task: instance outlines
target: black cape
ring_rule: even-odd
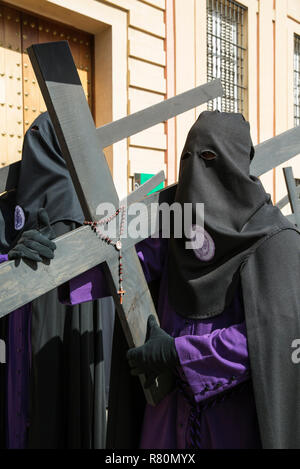
[[[300,401],[299,397],[300,375],[300,366],[292,361],[293,341],[300,338],[300,295],[299,291],[300,279],[300,233],[283,219],[281,226],[274,228],[274,232],[269,234],[249,256],[242,267],[240,273],[242,286],[252,378],[259,424],[261,440],[264,448],[283,449],[300,449]]]
[[[103,356],[101,302],[95,301],[72,307],[61,304],[58,299],[58,293],[56,289],[32,302],[32,361],[30,391],[30,423],[28,437],[28,448],[103,448],[105,444],[106,422],[105,382]],[[24,229],[36,228],[36,212],[41,207],[45,207],[57,236],[76,228],[83,222],[83,215],[57,140],[49,115],[45,113],[37,118],[25,135],[19,182],[16,197],[16,202],[26,215]]]
[[[240,282],[244,306],[251,371],[261,439],[263,448],[300,448],[300,402],[298,390],[300,381],[300,365],[293,362],[292,355],[294,351],[292,345],[295,340],[300,338],[300,295],[299,291],[300,279],[300,232],[271,204],[270,199],[259,189],[257,199],[254,193],[254,202],[248,213],[250,221],[253,214],[258,213],[258,222],[255,226],[255,232],[259,231],[259,237],[255,235],[251,242],[245,245],[245,255],[241,257],[231,270],[231,278],[227,271],[226,280],[229,291],[229,298],[233,294],[235,286]],[[144,401],[138,382],[130,377],[124,359],[127,343],[121,341],[122,333],[119,326],[116,330],[111,383],[111,399],[110,404],[111,412],[108,428],[108,448],[138,448],[141,419]],[[238,217],[231,217],[233,227],[244,226],[247,219]],[[179,314],[193,316],[195,309],[186,308],[181,302]],[[247,139],[248,155],[248,167],[253,154],[252,143]],[[200,304],[209,307],[209,303],[201,303],[201,298],[195,294],[193,306]],[[256,187],[260,187],[259,181],[251,177]],[[214,294],[208,291],[208,297],[214,302]],[[239,255],[241,251],[240,245],[234,252]],[[215,150],[211,148],[203,148],[208,153]],[[228,301],[227,295],[223,295],[222,301]],[[230,277],[232,282],[227,282]]]

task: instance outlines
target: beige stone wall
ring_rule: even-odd
[[[122,8],[127,11],[128,31],[128,113],[132,113],[159,102],[165,99],[167,91],[166,76],[166,63],[165,40],[166,35],[165,18],[165,0],[149,0],[145,1],[133,0],[107,0],[106,3],[116,7]],[[166,129],[164,124],[160,124],[152,128],[136,135],[128,139],[128,188],[130,192],[132,185],[132,178],[135,173],[155,173],[162,169],[166,170],[165,160],[167,145]]]

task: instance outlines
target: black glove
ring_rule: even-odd
[[[176,367],[179,363],[179,359],[176,350],[174,338],[161,329],[158,325],[154,315],[149,315],[147,327],[148,329],[147,339],[144,345],[132,349],[127,352],[127,359],[131,368],[131,374],[136,375],[145,374],[146,376],[145,388],[149,388],[155,381],[156,377],[166,370],[176,371]]]
[[[56,246],[54,242],[49,240],[55,238],[55,231],[51,228],[48,214],[44,208],[38,210],[37,219],[39,230],[34,229],[24,232],[15,247],[8,252],[8,260],[23,258],[38,262],[44,259],[53,259]]]

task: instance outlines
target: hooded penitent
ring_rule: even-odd
[[[300,365],[292,361],[293,342],[300,337],[300,297],[299,293],[300,273],[300,232],[272,204],[269,197],[257,179],[249,175],[250,160],[254,155],[248,124],[241,115],[212,112],[204,112],[190,131],[182,156],[176,201],[182,204],[189,202],[205,204],[205,240],[203,245],[191,250],[185,249],[185,240],[171,238],[169,243],[167,280],[165,277],[165,264],[161,268],[159,280],[160,286],[157,300],[159,317],[168,323],[170,313],[166,299],[166,289],[173,310],[183,316],[198,319],[211,317],[222,313],[235,291],[240,294],[245,318],[251,373],[261,441],[263,448],[300,448],[300,408],[299,401]],[[140,435],[140,420],[143,398],[138,382],[131,377],[124,363],[126,343],[121,331],[118,321],[114,339],[111,390],[111,407],[114,411],[109,413],[108,442],[109,448],[134,448]],[[167,399],[162,406],[163,414],[173,413],[172,429],[179,425],[177,409]],[[201,349],[186,356],[195,363],[194,372],[197,368],[197,354],[202,353]],[[216,416],[222,400],[215,406],[211,410]],[[188,328],[194,329],[193,321],[182,321],[189,324]],[[186,335],[185,328],[175,333]],[[160,243],[159,258],[163,255]],[[196,391],[202,389],[195,384]],[[213,323],[209,320],[203,323]]]
[[[89,302],[71,307],[60,303],[58,299],[58,292],[56,288],[32,302],[31,345],[32,351],[30,393],[30,423],[28,431],[28,448],[72,448],[76,449],[103,448],[105,437],[105,382],[103,360],[102,323],[101,304],[97,301]],[[16,196],[15,223],[20,233],[25,230],[38,228],[36,213],[41,208],[45,208],[49,216],[51,226],[58,237],[80,226],[84,220],[80,204],[60,149],[54,129],[48,113],[44,113],[35,120],[26,133],[24,140],[20,173]]]
[[[257,178],[249,174],[250,162],[254,155],[254,150],[251,139],[249,124],[240,113],[202,112],[189,132],[181,159],[179,178],[175,201],[181,204],[183,209],[186,203],[192,203],[194,218],[190,227],[192,249],[186,249],[186,242],[191,241],[187,235],[180,239],[172,238],[169,245],[169,299],[176,312],[184,316],[194,318],[209,318],[221,313],[230,303],[237,286],[239,269],[254,245],[271,231],[277,220],[279,214]],[[194,224],[196,219],[196,203],[204,203],[204,232],[200,225]]]

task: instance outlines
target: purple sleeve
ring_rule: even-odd
[[[8,255],[6,254],[0,254],[0,263],[2,263],[6,261],[8,261]]]
[[[59,288],[59,299],[61,303],[73,305],[109,296],[111,296],[102,270],[99,265],[88,271],[74,278]],[[159,277],[161,272],[162,264],[166,251],[162,246],[162,240],[149,238],[136,245],[137,253],[142,265],[147,282],[149,282]],[[127,268],[124,265],[124,270]]]
[[[187,335],[175,338],[175,344],[180,362],[179,373],[187,384],[196,401],[199,402],[233,387],[249,378],[249,362],[245,321],[243,323],[226,328],[213,331],[212,333],[200,336]]]
[[[74,278],[59,288],[59,299],[61,303],[74,305],[93,300],[111,296],[102,270],[100,266],[96,266],[88,271]]]

